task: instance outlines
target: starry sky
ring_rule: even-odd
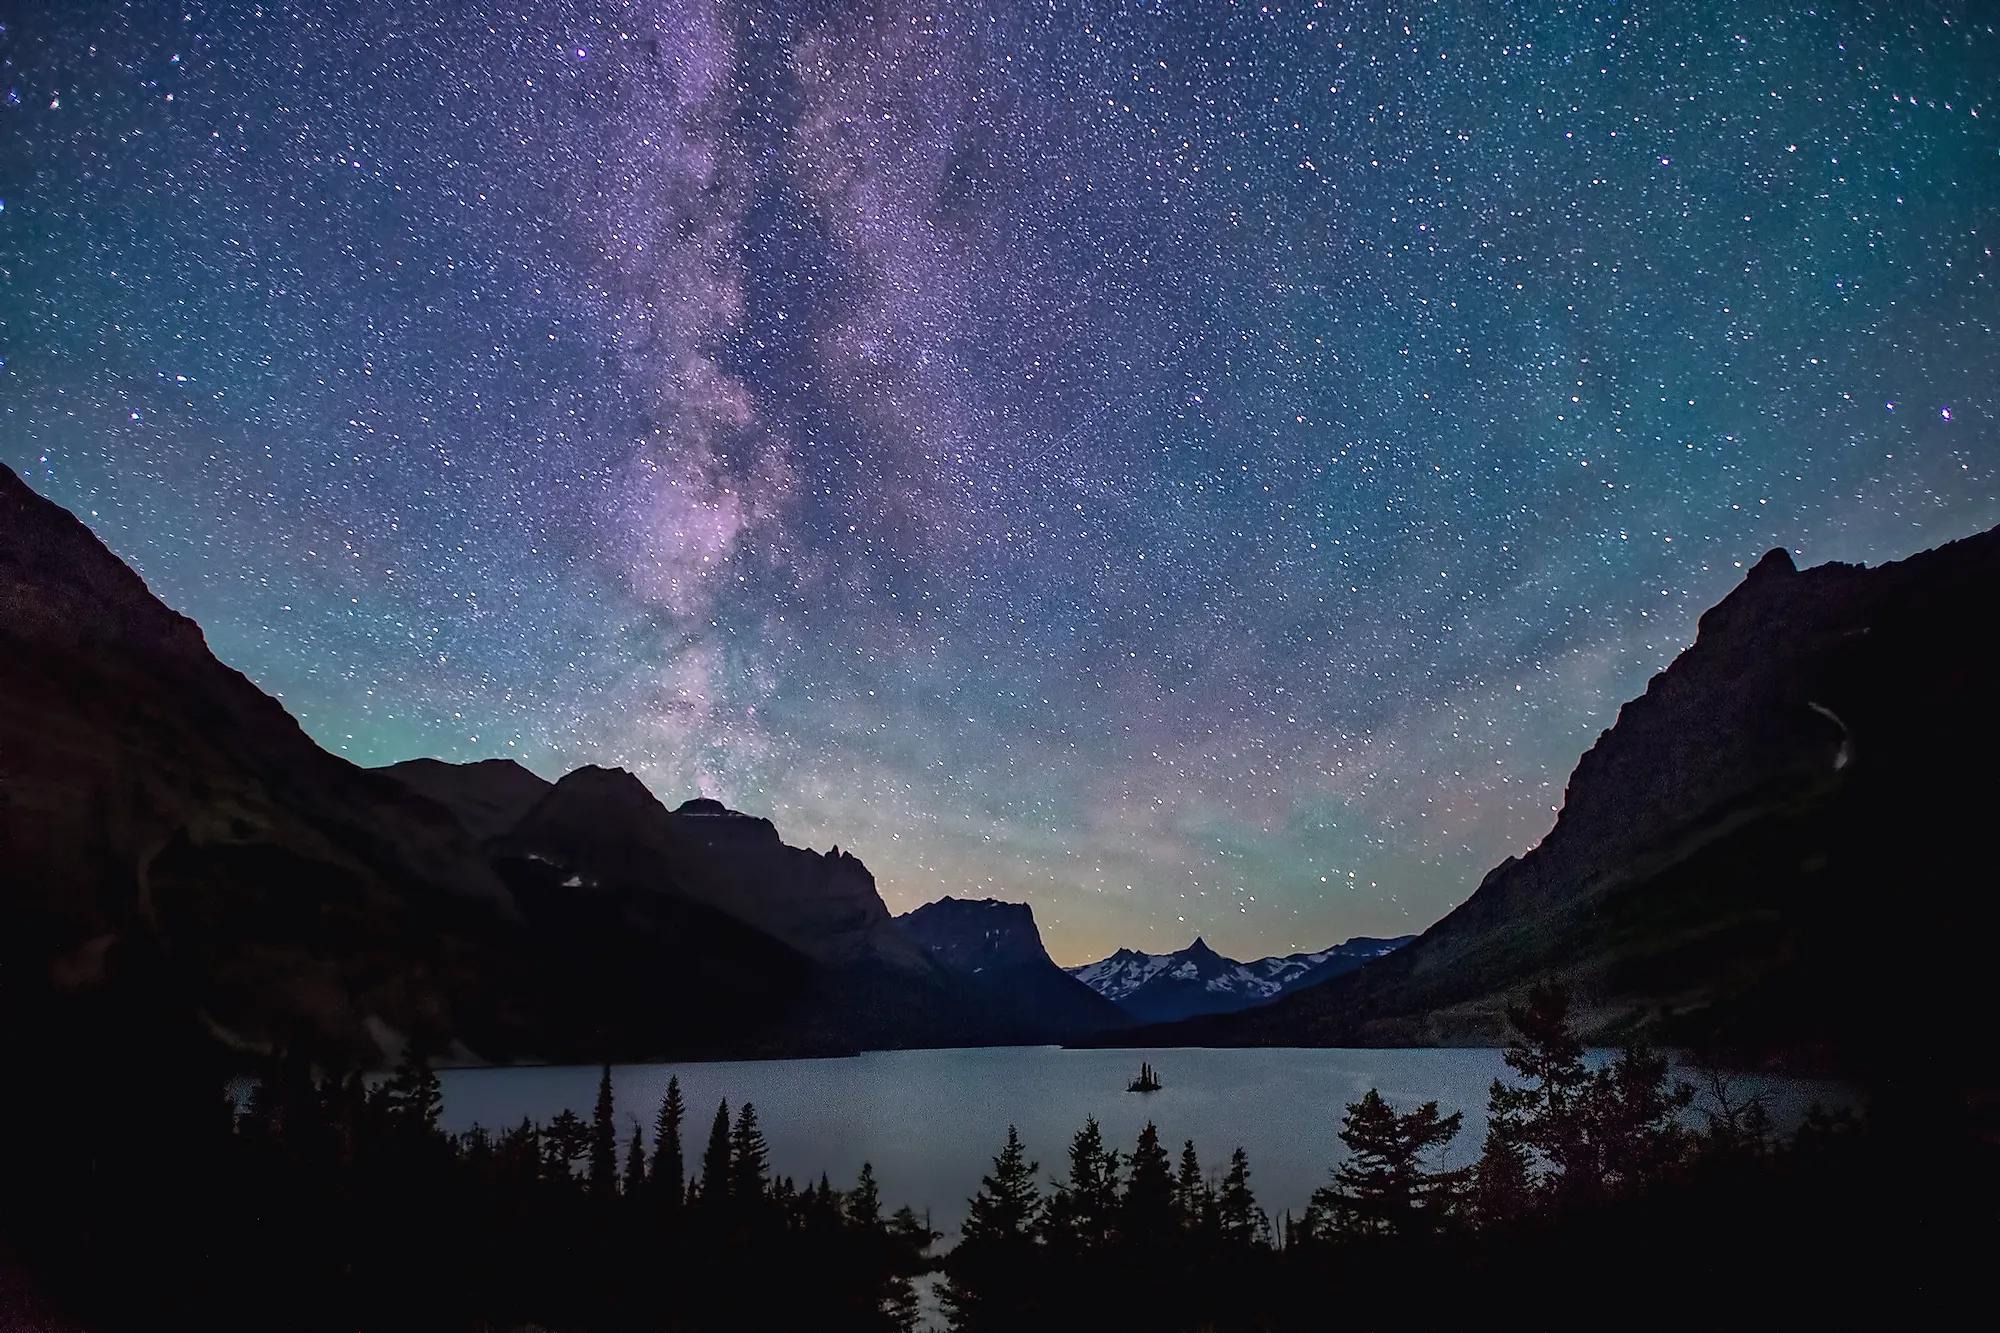
[[[2000,35],[1974,3],[1353,3],[598,0],[162,5],[11,6],[0,56],[0,458],[86,521],[325,745],[362,763],[510,755],[551,777],[586,761],[631,767],[671,804],[701,792],[775,819],[790,841],[860,853],[897,911],[945,893],[1030,900],[1058,961],[1207,940],[1242,958],[1425,927],[1549,827],[1573,761],[1763,551],[1878,562],[2000,523],[2000,312],[1991,246],[2000,230]]]

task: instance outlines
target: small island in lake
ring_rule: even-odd
[[[1128,1085],[1128,1092],[1148,1093],[1160,1090],[1163,1085],[1159,1079],[1156,1072],[1150,1064],[1143,1062],[1138,1078]]]

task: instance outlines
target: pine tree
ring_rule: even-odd
[[[1436,1101],[1426,1102],[1415,1111],[1400,1115],[1372,1088],[1361,1100],[1348,1106],[1340,1136],[1352,1155],[1333,1172],[1333,1183],[1314,1192],[1310,1217],[1330,1219],[1333,1229],[1348,1234],[1394,1234],[1436,1229],[1451,1206],[1464,1173],[1426,1170],[1423,1155],[1448,1144],[1458,1133],[1461,1114],[1441,1115]]]
[[[412,1046],[398,1065],[386,1086],[385,1102],[392,1117],[407,1130],[418,1133],[434,1133],[438,1129],[442,1107],[441,1083],[422,1051]],[[255,1096],[265,1088],[261,1080],[253,1092],[253,1107]]]
[[[1549,1169],[1541,1190],[1558,1201],[1579,1201],[1597,1196],[1603,1183],[1589,1128],[1589,1090],[1592,1080],[1583,1045],[1568,1023],[1569,995],[1559,986],[1539,986],[1532,989],[1524,1006],[1508,1006],[1507,1015],[1515,1034],[1505,1053],[1506,1064],[1527,1082],[1514,1087],[1495,1081],[1489,1094],[1489,1123],[1498,1128],[1503,1141],[1537,1153]]]
[[[731,1171],[730,1192],[740,1201],[751,1201],[763,1196],[767,1184],[768,1150],[765,1139],[759,1127],[754,1105],[745,1101],[730,1137]]]
[[[837,1231],[842,1219],[842,1202],[839,1194],[831,1186],[827,1175],[823,1171],[820,1180],[802,1194],[800,1203],[801,1211],[806,1228],[821,1232]]]
[[[718,1107],[707,1146],[703,1154],[700,1187],[700,1202],[712,1208],[722,1206],[729,1198],[731,1170],[730,1118],[728,1104],[725,1098]]]
[[[1690,1140],[1678,1121],[1693,1099],[1693,1088],[1670,1080],[1666,1059],[1641,1047],[1628,1048],[1608,1067],[1590,1070],[1582,1042],[1570,1024],[1568,995],[1558,986],[1540,986],[1531,991],[1526,1005],[1507,1010],[1515,1035],[1506,1053],[1507,1064],[1526,1081],[1513,1087],[1496,1080],[1489,1095],[1489,1145],[1496,1153],[1489,1166],[1483,1153],[1481,1170],[1494,1207],[1526,1177],[1534,1201],[1559,1208],[1591,1204],[1618,1190],[1633,1188],[1670,1170],[1686,1157]],[[1536,1163],[1543,1167],[1539,1180],[1534,1177]]]
[[[1006,1143],[970,1204],[960,1244],[945,1256],[942,1298],[949,1311],[953,1329],[981,1332],[1022,1328],[1033,1305],[1032,1270],[1043,1211],[1035,1180],[1040,1164],[1028,1161],[1015,1128],[1010,1125]]]
[[[1231,1243],[1246,1246],[1255,1242],[1268,1228],[1268,1220],[1256,1203],[1249,1185],[1250,1171],[1246,1151],[1239,1145],[1232,1154],[1229,1169],[1223,1180],[1217,1199],[1217,1214],[1223,1237]],[[1290,1221],[1287,1214],[1287,1233],[1289,1237]]]
[[[1120,1208],[1120,1227],[1125,1236],[1138,1240],[1155,1241],[1175,1231],[1177,1222],[1175,1205],[1176,1185],[1167,1153],[1160,1142],[1157,1126],[1149,1121],[1142,1130],[1130,1159],[1130,1170]]]
[[[1035,1182],[1040,1163],[1025,1161],[1025,1151],[1014,1126],[1009,1126],[1007,1141],[1001,1154],[993,1160],[993,1173],[982,1178],[979,1191],[969,1203],[968,1217],[960,1233],[965,1240],[982,1242],[1023,1239],[1031,1236],[1043,1210]]]
[[[574,1165],[588,1154],[590,1147],[590,1130],[572,1109],[565,1108],[552,1119],[543,1138],[548,1172],[551,1177],[565,1182],[574,1178]]]
[[[1609,1067],[1599,1072],[1593,1082],[1591,1128],[1599,1142],[1600,1166],[1607,1191],[1630,1191],[1666,1174],[1686,1158],[1692,1141],[1680,1121],[1696,1094],[1691,1085],[1671,1081],[1668,1060],[1644,1045],[1628,1046]]]
[[[657,1203],[665,1210],[677,1209],[684,1200],[686,1186],[682,1131],[685,1109],[677,1077],[671,1077],[656,1119],[654,1154],[649,1179]]]
[[[1118,1153],[1104,1147],[1101,1129],[1095,1117],[1089,1117],[1074,1137],[1069,1150],[1070,1169],[1067,1179],[1059,1184],[1049,1206],[1049,1223],[1055,1239],[1085,1249],[1104,1243],[1110,1238],[1119,1208]]]
[[[845,1216],[850,1225],[870,1230],[880,1229],[881,1223],[881,1206],[878,1186],[870,1163],[864,1162],[855,1188],[845,1196]]]
[[[1481,1227],[1499,1225],[1523,1216],[1531,1207],[1534,1185],[1527,1151],[1509,1124],[1490,1119],[1480,1158],[1473,1170],[1470,1200],[1473,1215]]]
[[[617,1140],[611,1071],[606,1063],[602,1070],[591,1127],[589,1180],[592,1193],[602,1196],[616,1194],[618,1182]]]
[[[636,1197],[644,1190],[647,1182],[647,1161],[643,1143],[642,1129],[635,1116],[624,1170],[623,1189],[628,1196]]]
[[[1174,1191],[1174,1208],[1179,1225],[1184,1230],[1191,1232],[1203,1230],[1211,1219],[1212,1197],[1204,1179],[1193,1140],[1186,1140],[1180,1156]]]

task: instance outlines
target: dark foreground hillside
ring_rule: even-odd
[[[1575,767],[1557,824],[1536,848],[1495,868],[1466,902],[1403,950],[1253,1013],[1173,1024],[1119,1040],[1163,1044],[1438,1045],[1495,1043],[1504,1028],[1504,1006],[1532,981],[1554,975],[1571,985],[1597,1041],[1642,1031],[1656,1041],[1732,1051],[1741,1058],[1949,1079],[1991,1068],[2000,956],[2000,861],[1990,814],[2000,800],[2000,619],[2000,530],[1873,569],[1834,563],[1799,572],[1781,550],[1767,555],[1726,599],[1702,617],[1698,641],[1658,675]]]
[[[199,626],[167,607],[78,520],[0,467],[0,1029],[66,1030],[58,1011],[120,1005],[170,1010],[248,1065],[278,1049],[307,1054],[327,1068],[384,1068],[410,1047],[456,1063],[840,1054],[864,1048],[1054,1040],[1090,1029],[1090,1018],[1016,1011],[1003,994],[942,966],[892,919],[866,866],[852,853],[789,847],[771,823],[698,798],[670,811],[629,772],[586,766],[551,784],[513,764],[419,762],[366,771],[318,747],[278,701],[211,655]]]

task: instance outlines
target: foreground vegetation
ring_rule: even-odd
[[[240,1105],[154,1047],[129,1052],[158,1082],[142,1091],[82,1067],[71,1114],[29,1097],[9,1100],[11,1156],[1,1198],[18,1255],[61,1308],[92,1329],[446,1330],[907,1329],[918,1324],[916,1278],[936,1268],[952,1326],[976,1333],[1118,1324],[1161,1330],[1743,1325],[1802,1322],[1906,1324],[1965,1284],[1994,1236],[1994,1145],[1931,1105],[1920,1113],[1890,1090],[1869,1127],[1819,1116],[1781,1142],[1754,1101],[1736,1103],[1719,1074],[1698,1098],[1657,1054],[1635,1049],[1600,1067],[1585,1058],[1558,990],[1539,990],[1514,1014],[1513,1081],[1493,1085],[1486,1138],[1471,1166],[1445,1164],[1461,1120],[1432,1103],[1400,1110],[1373,1091],[1346,1108],[1339,1135],[1349,1151],[1301,1216],[1272,1219],[1258,1206],[1244,1152],[1210,1172],[1192,1142],[1173,1152],[1149,1124],[1129,1153],[1112,1149],[1092,1121],[1073,1138],[1064,1168],[1047,1181],[1011,1131],[973,1201],[960,1244],[938,1259],[928,1253],[937,1236],[907,1209],[887,1216],[868,1167],[851,1188],[772,1177],[754,1106],[718,1107],[701,1140],[673,1082],[648,1134],[622,1134],[608,1068],[592,1114],[455,1135],[440,1130],[438,1081],[420,1062],[381,1082],[316,1075],[299,1059],[269,1071]]]

